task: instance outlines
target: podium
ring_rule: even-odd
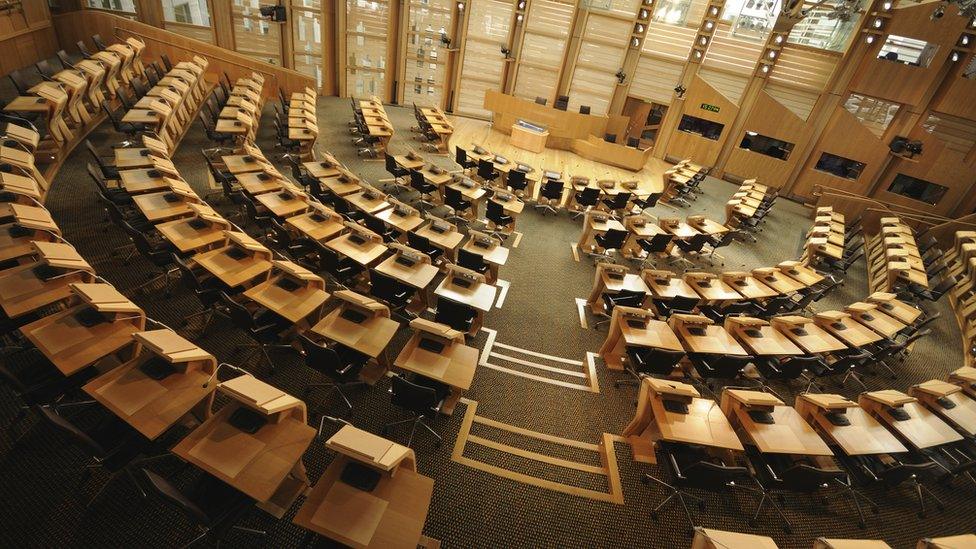
[[[532,130],[518,124],[513,124],[511,128],[510,144],[516,147],[536,153],[540,153],[545,150],[547,141],[549,136],[549,131],[544,131],[540,132]]]

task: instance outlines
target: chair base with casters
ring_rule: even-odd
[[[668,493],[667,497],[662,500],[659,504],[650,511],[650,515],[653,520],[657,521],[659,512],[668,504],[673,501],[678,502],[690,526],[687,536],[692,537],[696,525],[687,506],[686,499],[690,499],[696,502],[700,513],[705,511],[705,500],[669,484],[649,474],[645,473],[640,479],[645,485],[652,481],[664,488]]]
[[[351,402],[343,391],[343,388],[358,386],[363,386],[367,385],[365,381],[356,381],[344,383],[330,382],[320,383],[309,383],[306,387],[302,397],[306,397],[313,389],[326,387],[330,389],[326,392],[326,397],[333,392],[337,393],[340,397],[350,413],[354,408]],[[327,416],[323,415],[319,423],[318,432],[317,436],[321,436]]]
[[[866,527],[866,522],[864,513],[862,507],[862,501],[871,509],[872,513],[877,515],[880,511],[877,504],[861,492],[853,487],[850,482],[844,482],[838,479],[835,479],[841,490],[839,493],[826,495],[824,499],[824,503],[829,503],[831,498],[848,496],[853,504],[858,514],[859,519],[858,524],[862,529]]]
[[[435,447],[440,447],[442,444],[442,437],[425,421],[426,415],[413,413],[409,418],[389,423],[383,426],[381,431],[384,436],[390,433],[393,428],[407,423],[411,423],[411,431],[405,446],[410,447],[418,426],[425,428],[429,433],[435,437]]]

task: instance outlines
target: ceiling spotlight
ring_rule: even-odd
[[[768,53],[768,57],[771,59],[775,59],[776,55],[776,51],[772,50],[771,49]]]
[[[885,11],[889,11],[892,7],[892,2],[890,1],[884,1],[882,5],[882,9]]]
[[[768,73],[770,69],[769,66],[764,64],[763,66],[762,64],[761,71],[764,73]]]
[[[875,39],[874,35],[867,35],[866,39],[866,43],[868,44],[872,44],[875,40]]]
[[[957,62],[960,58],[959,52],[952,52],[951,57],[951,61],[953,62]]]
[[[774,39],[774,43],[778,45],[783,43],[783,35],[776,35]]]
[[[710,31],[713,29],[714,25],[715,24],[711,21],[707,21],[705,24],[705,29],[709,31]]]
[[[883,24],[883,20],[880,18],[876,18],[873,22],[874,29],[875,28],[879,29],[881,28]]]

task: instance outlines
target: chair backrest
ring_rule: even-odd
[[[685,351],[674,351],[666,349],[642,347],[633,347],[627,346],[625,349],[630,360],[630,364],[636,373],[663,376],[667,376],[671,374],[675,366],[685,355]]]
[[[91,56],[91,52],[82,40],[76,41],[76,46],[79,50],[83,57],[88,58]]]
[[[656,206],[663,193],[659,192],[657,193],[653,193],[649,194],[645,200],[644,208],[652,208]]]
[[[335,350],[323,344],[317,343],[303,334],[299,334],[299,340],[304,352],[304,360],[306,365],[310,368],[319,372],[333,380],[340,381],[344,379],[348,379],[349,372],[342,371],[346,365],[342,364],[342,360]]]
[[[486,203],[486,218],[494,222],[504,221],[505,222],[509,221],[509,219],[504,212],[503,206],[499,203],[489,199]]]
[[[165,502],[174,507],[185,515],[197,525],[204,526],[211,524],[211,518],[198,506],[182,492],[167,480],[159,475],[146,469],[140,469],[146,481],[146,485]]]
[[[643,291],[631,290],[622,290],[614,294],[608,293],[603,294],[604,301],[610,310],[617,306],[623,306],[639,308],[643,305],[646,295]]]
[[[783,488],[800,493],[811,493],[824,488],[839,481],[843,482],[847,477],[846,473],[837,469],[823,469],[800,463],[788,468],[779,475]]]
[[[709,461],[701,460],[686,466],[682,471],[683,485],[708,490],[722,490],[732,483],[745,484],[750,478],[748,468],[740,466],[727,466]]]
[[[526,173],[520,170],[510,170],[507,179],[507,186],[517,191],[525,189],[528,184],[526,177]]]
[[[609,134],[605,134],[604,140],[607,142],[611,143],[615,143],[617,138],[617,134],[611,134],[607,133]]]
[[[752,357],[748,357],[725,355],[714,356],[708,363],[709,368],[700,368],[696,367],[696,371],[700,374],[702,378],[711,379],[733,379],[739,376],[742,370],[752,359]]]
[[[47,59],[43,59],[34,64],[40,74],[44,77],[48,79],[52,79],[58,71],[57,72]]]
[[[737,302],[732,302],[719,309],[721,316],[752,314],[751,313],[755,312],[755,305],[747,301],[741,301]]]
[[[603,236],[601,246],[605,249],[620,249],[624,244],[629,234],[628,230],[614,229],[609,229]]]
[[[792,298],[787,295],[779,295],[773,297],[766,301],[764,308],[764,316],[773,316],[784,310],[789,304],[793,303]]]
[[[459,165],[463,167],[467,164],[467,154],[466,150],[460,147],[455,147],[455,162]]]
[[[611,199],[611,208],[615,210],[621,209],[626,207],[631,198],[632,193],[628,192],[617,192]]]
[[[481,255],[462,248],[458,249],[458,264],[462,267],[479,272],[485,269],[487,265],[484,259]]]
[[[399,168],[393,155],[389,154],[384,155],[385,168],[387,172],[398,178]]]
[[[668,301],[668,307],[673,310],[689,312],[694,310],[694,309],[699,303],[700,299],[696,297],[676,296]]]
[[[243,304],[237,302],[224,292],[221,292],[221,300],[227,308],[232,322],[238,328],[250,331],[255,327],[254,317]]]
[[[598,187],[586,187],[577,194],[575,199],[577,204],[584,206],[593,206],[597,204],[602,190]]]
[[[841,374],[845,373],[853,367],[861,365],[863,362],[871,357],[870,351],[859,350],[846,353],[838,356],[837,360],[829,364],[833,374]]]
[[[547,180],[542,189],[541,194],[544,198],[552,200],[559,200],[562,196],[564,186],[564,182],[560,180]]]
[[[407,240],[409,247],[427,253],[431,250],[432,244],[428,238],[411,232],[407,232]]]
[[[99,34],[94,34],[91,38],[94,45],[100,50],[104,50],[108,47]]]
[[[823,365],[821,357],[814,355],[798,355],[787,358],[776,366],[780,372],[780,377],[784,379],[798,379],[808,370],[817,365]]]
[[[925,477],[935,472],[938,467],[937,463],[933,461],[918,463],[900,463],[894,466],[881,470],[877,475],[887,486],[892,487],[896,486],[907,480]]]
[[[89,162],[87,165],[87,170],[89,175],[96,184],[102,193],[108,193],[107,185],[101,172],[99,168],[95,165]]]
[[[21,95],[30,95],[29,88],[31,87],[22,73],[18,70],[13,70],[8,75],[17,91]]]
[[[435,321],[448,325],[455,329],[465,331],[467,330],[471,321],[477,314],[474,309],[465,305],[446,299],[438,299],[435,318]]]
[[[167,73],[173,69],[173,65],[169,58],[168,59],[168,55],[164,53],[160,55],[160,58],[167,72]]]
[[[484,178],[490,178],[494,176],[494,166],[492,161],[488,159],[479,159],[478,164],[477,173],[479,177]]]
[[[34,409],[43,420],[69,437],[75,445],[82,449],[91,457],[101,459],[108,455],[108,450],[103,447],[88,434],[59,414],[51,407],[36,406]]]
[[[673,235],[665,233],[652,235],[650,239],[650,243],[646,251],[649,253],[658,253],[665,252],[673,239]]]
[[[391,403],[395,406],[420,414],[429,413],[438,405],[439,399],[435,389],[411,382],[399,375],[394,375],[391,379]]]
[[[420,171],[416,170],[410,170],[411,187],[417,190],[422,190],[427,186],[425,179],[423,175]]]
[[[63,68],[66,69],[73,67],[69,56],[65,50],[61,49],[56,52],[56,54]]]

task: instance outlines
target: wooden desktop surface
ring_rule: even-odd
[[[248,256],[238,260],[227,255],[227,251],[235,247],[231,245],[198,254],[192,258],[195,263],[208,271],[227,286],[233,288],[247,283],[267,273],[273,266],[272,262],[266,255],[248,251]]]
[[[122,319],[111,322],[105,322],[89,327],[84,326],[75,318],[76,314],[88,308],[88,304],[82,304],[45,317],[20,328],[21,333],[53,364],[67,377],[132,343],[132,334],[141,330],[141,324],[128,317],[133,315],[122,313]]]
[[[292,291],[288,291],[278,286],[278,282],[283,279],[285,275],[277,275],[246,290],[244,296],[293,323],[298,323],[319,310],[329,297],[327,292],[307,281],[298,282],[300,287]]]
[[[340,316],[347,306],[343,305],[333,310],[311,328],[312,332],[325,338],[347,346],[357,351],[374,358],[380,356],[393,337],[400,326],[398,322],[387,317],[377,315],[369,317],[358,324],[348,320]]]

